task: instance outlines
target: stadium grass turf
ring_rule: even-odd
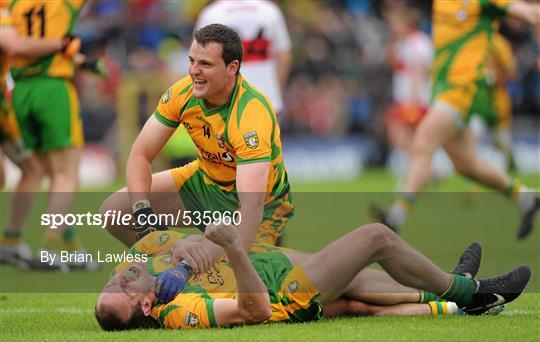
[[[73,272],[68,274],[33,272],[22,272],[7,266],[0,266],[0,338],[5,341],[38,339],[43,340],[105,340],[118,338],[133,340],[163,339],[180,337],[184,340],[232,340],[236,341],[281,340],[509,340],[517,341],[540,340],[540,286],[537,273],[540,269],[540,234],[537,228],[527,240],[518,242],[514,237],[518,219],[516,208],[497,194],[490,193],[460,178],[450,178],[431,188],[434,192],[420,197],[401,236],[447,271],[453,267],[460,252],[471,240],[481,241],[486,251],[480,274],[481,277],[503,272],[519,264],[529,264],[534,272],[526,293],[508,307],[502,315],[495,317],[459,317],[363,318],[343,318],[305,324],[284,324],[201,331],[137,331],[110,334],[101,331],[92,315],[96,299],[113,266],[106,263],[99,272]],[[393,180],[387,173],[380,171],[367,171],[358,180],[319,184],[293,183],[296,205],[296,216],[288,226],[284,245],[307,251],[315,251],[359,225],[370,222],[366,208],[373,200],[388,206],[392,199]],[[80,228],[80,232],[87,250],[94,251],[118,252],[123,250],[122,246],[105,232],[97,228]],[[82,192],[73,212],[96,212],[102,199],[112,187],[98,193]],[[24,239],[37,249],[41,231],[38,215],[33,215],[24,234]],[[538,174],[522,177],[525,184],[540,187]],[[7,201],[1,201],[0,209],[4,218]],[[40,207],[33,211],[40,214]],[[41,294],[29,292],[50,292]]]
[[[403,317],[338,318],[302,324],[275,324],[224,329],[196,330],[187,331],[153,330],[108,333],[100,330],[93,316],[93,307],[98,294],[7,294],[1,298],[1,333],[3,341],[23,341],[36,340],[43,341],[70,340],[93,341],[118,339],[131,341],[166,340],[199,341],[336,341],[369,340],[386,341],[390,340],[433,341],[497,341],[501,340],[524,341],[538,341],[540,330],[540,294],[525,294],[498,316]]]

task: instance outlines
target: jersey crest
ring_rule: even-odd
[[[184,322],[185,326],[193,327],[197,327],[198,326],[200,322],[199,317],[195,314],[191,312],[187,312],[185,317],[185,321]]]
[[[243,135],[243,137],[247,147],[248,147],[252,149],[258,148],[257,147],[259,143],[259,139],[256,132],[254,131],[253,131]]]
[[[172,92],[170,88],[162,95],[162,96],[160,100],[161,103],[165,104],[167,103],[171,100],[172,96]]]

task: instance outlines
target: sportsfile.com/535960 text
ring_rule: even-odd
[[[41,215],[41,225],[52,229],[56,229],[61,226],[65,225],[72,226],[97,226],[103,229],[108,226],[115,225],[121,225],[125,226],[130,225],[138,225],[143,226],[148,225],[177,226],[205,226],[212,224],[239,225],[241,222],[241,213],[238,211],[184,211],[180,210],[175,214],[170,213],[166,214],[151,214],[147,216],[138,218],[139,222],[134,222],[132,214],[114,210],[109,210],[102,214],[89,212],[83,213],[53,214],[47,213]]]

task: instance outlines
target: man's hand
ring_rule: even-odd
[[[205,232],[205,237],[216,244],[222,247],[226,250],[238,246],[242,247],[241,243],[240,238],[234,226],[231,226],[222,224],[216,225],[211,224],[206,227]]]
[[[175,298],[178,293],[180,293],[185,286],[189,279],[191,274],[191,267],[184,262],[181,263],[170,269],[160,273],[157,277],[156,280],[155,294],[159,301],[165,304],[169,302]]]
[[[135,222],[135,226],[137,238],[139,240],[148,234],[154,231],[159,230],[167,230],[168,228],[158,222],[153,221],[159,221],[154,214],[149,201],[145,200],[142,200],[135,203],[132,208],[133,214],[133,218]],[[149,224],[151,223],[157,223],[155,224]]]
[[[171,250],[174,262],[183,262],[187,264],[192,268],[193,274],[200,274],[204,272],[209,269],[212,264],[212,259],[210,255],[201,242],[192,240],[194,239],[186,239],[180,240],[174,244]]]
[[[62,38],[62,47],[61,51],[66,58],[71,59],[78,54],[81,48],[81,41],[79,37],[69,34]]]

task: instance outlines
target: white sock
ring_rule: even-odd
[[[448,313],[450,315],[452,315],[461,314],[461,310],[459,308],[456,303],[452,302],[446,302]]]
[[[525,212],[529,210],[534,205],[535,201],[535,192],[533,189],[525,187],[526,186],[521,186],[521,188],[518,194],[517,199],[518,204],[522,212]]]
[[[405,206],[399,202],[392,204],[387,214],[387,215],[386,219],[389,224],[394,227],[399,228],[403,226],[407,218],[408,212],[407,208],[403,207]]]

